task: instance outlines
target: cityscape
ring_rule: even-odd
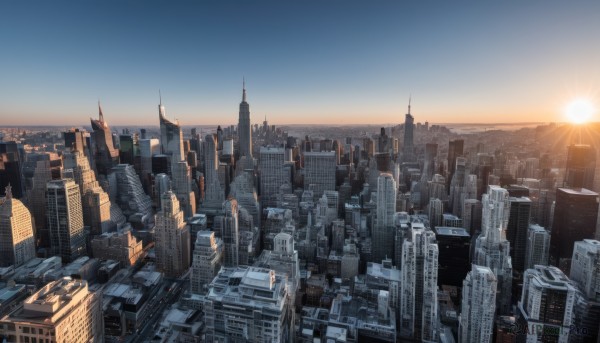
[[[469,343],[600,342],[600,143],[598,47],[589,48],[578,64],[567,64],[555,74],[577,74],[579,84],[566,91],[535,78],[580,52],[567,52],[559,59],[531,64],[527,76],[508,65],[488,73],[489,79],[509,75],[492,90],[475,69],[444,96],[436,96],[436,85],[422,86],[430,76],[443,79],[466,65],[443,65],[451,73],[425,76],[426,60],[414,68],[424,73],[423,81],[407,79],[390,59],[373,59],[391,41],[369,42],[375,37],[399,36],[409,26],[396,15],[443,19],[443,12],[461,16],[465,23],[500,25],[510,18],[522,34],[567,39],[573,47],[600,32],[599,5],[580,1],[571,6],[552,2],[508,3],[503,6],[470,4],[461,9],[438,4],[432,12],[418,5],[382,1],[379,7],[359,2],[289,4],[232,2],[228,4],[147,2],[112,3],[0,4],[0,42],[7,52],[0,59],[6,82],[0,81],[4,109],[0,109],[0,342],[33,343],[116,342],[137,343],[251,342],[318,343],[409,342]],[[515,92],[530,89],[531,99],[518,98],[504,108],[496,94],[484,96],[481,89],[506,95],[514,90],[501,84],[510,79],[523,80]],[[163,44],[173,50],[168,73],[143,78],[145,67],[164,68],[164,61],[145,56],[155,48],[164,55]],[[102,51],[92,59],[83,36],[100,33],[99,47],[119,44],[118,59]],[[186,55],[203,52],[218,70],[193,74]],[[325,61],[298,60],[293,45],[307,38]],[[209,30],[217,32],[197,49],[186,44],[187,30]],[[189,81],[201,75],[215,86],[201,95],[190,95]],[[449,30],[469,41],[478,33],[457,23]],[[543,34],[558,13],[566,20],[557,26],[562,35]],[[421,39],[435,32],[447,38],[443,27],[435,25],[415,35]],[[504,31],[495,38],[522,44],[529,42]],[[294,60],[287,85],[273,84]],[[430,51],[417,46],[417,56],[397,63],[416,63]],[[150,33],[162,33],[156,45],[143,45]],[[161,14],[165,32],[147,25]],[[229,54],[234,65],[219,78]],[[312,20],[312,28],[294,26],[303,19]],[[351,29],[359,17],[370,27]],[[79,83],[80,73],[98,78]],[[354,70],[356,60],[364,61],[364,70]],[[537,25],[529,25],[532,14],[538,13]],[[457,100],[473,99],[469,104],[456,106]],[[550,47],[539,41],[540,55]],[[252,14],[257,23],[241,21]],[[358,84],[349,87],[352,72]],[[452,61],[453,52],[440,49]]]

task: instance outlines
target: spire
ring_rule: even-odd
[[[411,95],[409,95],[408,111],[408,114],[410,114],[411,110]]]
[[[165,114],[165,109],[163,105],[162,104],[162,97],[160,89],[159,90],[159,103],[158,107],[159,111],[159,116],[162,118],[164,118]]]
[[[9,182],[8,184],[5,188],[5,197],[7,200],[12,199],[12,188]]]
[[[100,102],[98,99],[99,118],[99,121],[104,122],[103,114],[102,111]]]
[[[246,94],[245,81],[245,77],[243,77],[243,93],[242,102],[246,102]]]

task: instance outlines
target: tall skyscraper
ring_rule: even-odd
[[[165,113],[165,108],[162,104],[162,98],[158,106],[159,112],[160,133],[161,133],[160,139],[161,151],[164,154],[171,156],[171,162],[178,162],[184,160],[183,135],[181,128],[178,122],[174,122],[166,118]]]
[[[410,162],[415,160],[414,151],[414,117],[410,114],[411,108],[411,103],[409,98],[408,112],[405,116],[404,131],[403,160],[405,162]]]
[[[84,229],[83,213],[79,186],[71,179],[61,179],[47,182],[46,193],[47,199],[46,203],[47,207],[46,212],[50,240],[51,254],[60,256],[64,263],[72,262],[77,258],[84,255],[86,251],[86,241]]]
[[[141,229],[153,220],[152,202],[150,198],[144,191],[139,178],[132,165],[120,164],[113,168],[109,176],[110,192],[110,196],[111,202],[117,204],[129,222],[136,228]]]
[[[593,189],[596,163],[596,150],[590,145],[579,144],[569,145],[567,152],[567,159],[564,184],[564,187]]]
[[[49,160],[36,161],[36,168],[34,172],[33,185],[30,194],[30,200],[29,204],[32,216],[34,217],[36,241],[40,247],[49,247],[50,245],[49,232],[47,228],[46,207],[46,185],[48,181],[52,180],[52,174],[50,162]]]
[[[240,156],[246,156],[252,158],[252,134],[250,118],[250,114],[249,105],[246,101],[246,97],[245,80],[243,86],[243,90],[242,101],[239,106],[239,117],[238,128],[239,136]]]
[[[33,227],[32,217],[29,211],[21,201],[12,197],[11,187],[7,186],[5,193],[5,197],[0,199],[0,267],[14,266],[17,267],[25,263],[35,257],[35,241]]]
[[[218,172],[219,164],[217,150],[217,143],[214,135],[206,135],[204,143],[205,147],[205,193],[204,201],[202,205],[203,208],[217,209],[221,209],[224,199],[224,192],[219,181]]]
[[[180,203],[180,205],[185,214],[185,218],[193,216],[196,212],[196,201],[195,194],[192,189],[192,180],[191,169],[185,160],[171,163],[172,169],[172,185],[173,191],[176,195]]]
[[[400,336],[421,341],[437,342],[438,336],[437,322],[438,318],[437,288],[438,270],[438,246],[433,232],[422,227],[418,228],[412,227],[410,234],[410,238],[404,241],[402,249],[402,264],[400,269],[402,274],[400,316]]]
[[[204,290],[204,287],[210,284],[221,268],[223,256],[223,241],[219,238],[215,237],[215,233],[211,231],[199,231],[197,237],[193,253],[192,271],[190,276],[191,292],[197,294],[203,294]]]
[[[540,226],[536,224],[531,224],[528,229],[528,233],[526,247],[525,270],[532,268],[536,265],[548,265],[550,241],[550,233]]]
[[[227,267],[237,267],[239,264],[239,240],[238,205],[236,199],[230,198],[223,203],[223,210],[224,214],[221,218],[222,222],[220,226],[222,231],[221,236],[223,238],[224,246],[224,254],[223,265]]]
[[[285,157],[285,151],[283,148],[269,147],[260,147],[260,153],[259,160],[261,204],[263,208],[276,206],[276,198],[279,192],[279,188],[287,181],[289,182],[284,169]]]
[[[461,228],[439,226],[434,229],[439,250],[438,279],[438,285],[448,285],[460,287],[470,269],[470,263],[471,237],[465,229]]]
[[[372,236],[372,261],[376,263],[388,258],[393,258],[394,254],[394,243],[395,225],[394,221],[396,210],[396,193],[397,187],[392,175],[388,173],[383,173],[378,177],[377,190],[377,214]]]
[[[577,291],[568,278],[562,271],[555,267],[543,266],[538,265],[533,269],[526,270],[524,275],[522,296],[518,304],[517,315],[517,327],[524,328],[519,341],[526,342],[569,342],[571,325],[574,317],[574,308]],[[525,332],[525,328],[530,329]]]
[[[571,280],[577,283],[580,289],[588,299],[600,302],[600,241],[590,239],[586,239],[582,241],[575,242],[574,247],[573,256],[570,269],[570,276]]]
[[[177,198],[173,192],[167,191],[161,197],[161,209],[156,215],[155,224],[155,245],[157,266],[158,270],[171,277],[177,277],[185,273],[190,268],[190,235],[189,228],[184,221],[184,214],[181,210]]]
[[[462,303],[459,324],[459,342],[478,343],[492,343],[495,314],[497,280],[490,268],[482,266],[472,265],[472,269],[467,275],[463,283],[462,294]]]
[[[506,238],[510,243],[512,264],[514,272],[522,273],[525,269],[526,249],[529,224],[532,203],[530,199],[525,197],[517,198],[513,197],[509,197],[510,207],[510,213],[506,233]]]
[[[43,342],[68,343],[103,342],[102,299],[98,294],[89,290],[87,281],[68,278],[64,278],[59,280],[50,282],[25,300],[22,305],[14,311],[0,319],[0,337],[4,337],[9,342]]]
[[[328,190],[335,191],[336,161],[335,152],[331,151],[326,152],[308,152],[304,153],[304,190],[313,190],[314,198],[315,201],[319,199],[323,194],[324,191]]]
[[[8,185],[11,185],[13,199],[14,198],[20,199],[23,195],[23,187],[22,174],[21,170],[23,165],[23,159],[21,155],[19,145],[14,141],[9,142],[0,142],[0,195],[4,195],[3,193]]]
[[[453,177],[456,167],[456,158],[463,155],[464,141],[465,140],[459,139],[449,141],[448,156],[447,164],[448,176],[447,180],[449,183],[452,181]]]
[[[507,314],[510,312],[512,279],[512,263],[510,255],[510,244],[504,237],[510,214],[510,208],[507,190],[498,186],[488,186],[488,192],[482,196],[482,204],[483,208],[482,219],[482,233],[477,239],[473,259],[473,263],[481,266],[486,266],[492,270],[498,281],[497,308],[500,314]]]
[[[94,160],[96,164],[96,169],[99,175],[107,176],[112,167],[116,166],[119,162],[118,150],[114,146],[112,133],[107,123],[104,119],[100,103],[98,104],[99,110],[99,118],[97,119],[90,118],[93,131],[93,149]]]
[[[550,262],[563,270],[567,270],[570,264],[570,258],[572,258],[574,242],[586,239],[593,239],[595,235],[598,213],[598,193],[589,190],[584,188],[578,189],[558,188],[556,192],[556,199],[554,213],[554,217],[551,231]]]

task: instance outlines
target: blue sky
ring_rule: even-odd
[[[600,107],[600,2],[517,1],[497,2],[304,1],[298,2],[237,1],[207,2],[183,1],[1,1],[0,12],[0,125],[38,124],[79,125],[90,123],[88,117],[97,115],[96,102],[100,98],[106,119],[112,125],[157,124],[158,91],[160,87],[169,118],[178,118],[183,125],[236,123],[243,75],[246,79],[253,122],[260,122],[265,115],[275,124],[306,123],[402,123],[410,93],[415,120],[435,123],[470,122],[561,121],[564,106],[575,97],[588,97]]]

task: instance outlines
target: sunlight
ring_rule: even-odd
[[[569,121],[575,124],[583,124],[588,122],[593,116],[596,111],[592,102],[587,99],[580,98],[573,101],[568,104],[565,109],[565,115]]]

